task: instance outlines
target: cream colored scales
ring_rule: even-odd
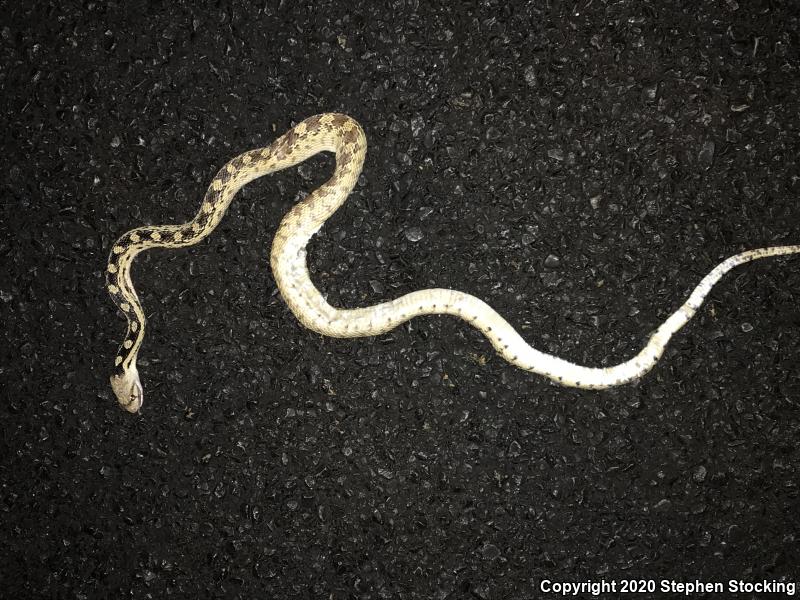
[[[446,314],[460,317],[484,334],[503,358],[520,368],[543,375],[562,385],[592,389],[605,388],[629,382],[647,373],[661,356],[670,338],[691,319],[717,281],[735,266],[760,258],[800,253],[800,245],[780,246],[747,251],[728,258],[706,275],[683,304],[656,331],[636,357],[615,366],[606,368],[584,367],[539,351],[528,344],[500,315],[484,302],[468,294],[448,289],[429,289],[413,292],[391,301],[360,309],[338,309],[329,305],[311,280],[306,264],[306,246],[310,238],[345,201],[361,172],[366,150],[366,139],[358,123],[346,115],[330,113],[311,117],[300,123],[269,146],[240,154],[224,166],[213,179],[197,215],[187,224],[139,227],[123,235],[113,246],[107,270],[107,288],[115,303],[128,319],[128,331],[116,357],[111,384],[119,403],[130,412],[137,412],[142,404],[143,392],[135,362],[145,333],[144,313],[130,277],[131,262],[139,252],[152,248],[178,248],[196,244],[215,229],[238,190],[253,179],[293,166],[320,152],[336,152],[336,168],[331,178],[290,210],[281,223],[272,245],[271,264],[278,288],[290,309],[307,328],[329,336],[348,338],[381,334],[416,316],[428,314]]]

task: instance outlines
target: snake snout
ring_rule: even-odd
[[[126,404],[122,404],[124,409],[131,413],[137,413],[142,405],[142,394],[141,389],[138,390],[132,389]]]

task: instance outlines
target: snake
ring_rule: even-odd
[[[181,248],[197,244],[216,228],[238,191],[252,180],[296,165],[321,152],[335,153],[335,169],[329,179],[288,210],[274,236],[269,260],[278,290],[291,311],[304,327],[329,337],[350,338],[380,335],[420,315],[450,315],[462,319],[482,333],[502,358],[520,368],[545,377],[563,386],[587,389],[604,389],[638,380],[655,366],[672,336],[692,319],[715,284],[733,268],[757,259],[800,253],[800,245],[773,246],[745,251],[723,260],[700,281],[685,301],[650,336],[643,348],[630,359],[610,367],[586,367],[533,348],[500,314],[479,298],[453,289],[427,289],[410,292],[395,299],[363,308],[342,309],[330,305],[311,279],[306,260],[308,242],[351,193],[361,173],[367,148],[364,130],[352,117],[337,113],[324,113],[302,120],[268,146],[244,152],[228,162],[214,175],[195,218],[183,224],[136,227],[123,235],[112,246],[106,272],[106,287],[116,305],[127,320],[127,333],[117,353],[110,382],[119,404],[132,414],[139,411],[143,402],[143,390],[137,367],[137,357],[145,335],[145,314],[131,279],[131,263],[140,252],[155,248]]]

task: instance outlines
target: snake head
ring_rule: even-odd
[[[126,410],[132,413],[138,412],[142,405],[143,401],[143,389],[141,385],[137,369],[135,365],[131,365],[129,368],[124,370],[119,374],[112,375],[110,379],[111,386],[120,405]]]

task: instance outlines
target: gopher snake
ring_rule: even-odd
[[[113,245],[107,269],[107,288],[114,302],[127,318],[128,331],[116,357],[111,384],[119,403],[129,412],[137,412],[142,405],[143,393],[136,365],[137,357],[145,332],[145,316],[130,277],[131,264],[137,253],[150,248],[177,248],[197,244],[215,229],[238,190],[247,183],[261,176],[293,166],[322,151],[335,152],[336,166],[331,178],[290,210],[281,222],[272,245],[271,264],[277,286],[290,309],[304,326],[325,335],[346,338],[379,335],[416,316],[430,314],[449,314],[465,320],[484,334],[502,357],[520,368],[543,375],[562,385],[592,389],[605,388],[630,382],[648,372],[661,356],[669,339],[691,319],[715,283],[735,266],[764,257],[800,253],[800,245],[771,247],[743,252],[725,260],[704,277],[688,298],[652,335],[644,348],[630,360],[609,368],[584,367],[536,350],[524,341],[509,323],[484,302],[470,295],[450,289],[428,289],[413,292],[391,301],[364,308],[343,310],[331,307],[311,281],[306,262],[306,246],[309,240],[343,203],[353,188],[361,172],[366,150],[366,138],[358,123],[345,115],[329,113],[307,118],[267,147],[245,152],[224,165],[211,182],[198,214],[186,224],[139,227],[126,233]]]

